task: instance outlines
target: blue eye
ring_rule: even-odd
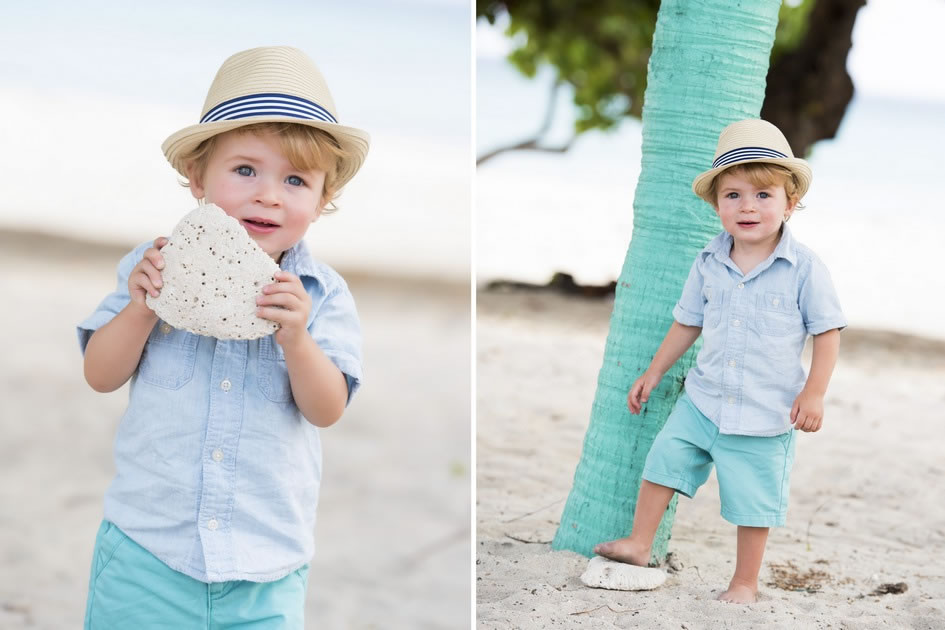
[[[306,182],[297,176],[293,175],[288,177],[286,181],[293,186],[304,186]]]
[[[762,199],[766,199],[770,197],[769,193],[763,191],[759,193],[759,195]]]
[[[737,198],[738,197],[738,193],[734,192],[731,192],[726,194],[726,198],[733,199]]]
[[[254,173],[253,168],[245,165],[240,165],[235,170],[239,175],[246,176],[252,176]]]

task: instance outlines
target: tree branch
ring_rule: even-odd
[[[545,116],[542,124],[535,134],[531,138],[512,145],[497,148],[478,157],[476,161],[477,167],[500,154],[513,151],[527,150],[554,153],[563,153],[568,151],[576,139],[577,134],[573,134],[567,142],[557,147],[540,146],[539,143],[550,128],[553,122],[557,103],[557,95],[563,81],[556,80],[552,85],[549,101]]]

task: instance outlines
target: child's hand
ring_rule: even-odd
[[[153,241],[153,246],[145,251],[143,259],[134,267],[129,275],[128,282],[129,293],[133,304],[151,310],[144,301],[147,295],[154,297],[158,296],[163,285],[161,271],[164,267],[164,261],[159,251],[168,243],[168,239],[164,237],[159,237]]]
[[[280,270],[275,273],[276,283],[264,286],[262,290],[263,294],[256,298],[258,316],[278,323],[282,326],[275,334],[276,340],[284,349],[310,337],[306,325],[313,303],[297,275]]]
[[[805,389],[799,394],[792,407],[791,414],[791,422],[796,430],[801,430],[807,432],[816,432],[821,428],[823,417],[823,396],[814,392],[810,392]]]
[[[642,408],[642,404],[648,402],[649,396],[652,391],[659,383],[663,374],[652,373],[648,370],[635,381],[628,394],[627,403],[630,412],[635,415],[640,413]]]

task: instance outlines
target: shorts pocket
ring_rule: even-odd
[[[91,567],[84,628],[88,630],[99,627],[101,624],[93,624],[93,614],[98,617],[96,609],[96,597],[99,592],[99,583],[101,577],[128,538],[118,527],[108,521],[103,521],[99,529],[94,546]]]
[[[193,378],[199,336],[186,331],[176,329],[160,319],[148,338],[138,365],[138,379],[153,385],[168,389],[179,389]]]
[[[302,586],[303,592],[307,589],[308,578],[309,574],[309,564],[305,564],[294,572],[295,576],[300,580]]]
[[[110,522],[103,521],[96,540],[93,559],[93,581],[97,579],[106,568],[120,548],[128,539],[126,535],[116,526]]]
[[[259,388],[265,397],[271,401],[281,403],[289,402],[293,400],[290,382],[284,355],[282,348],[275,341],[273,335],[260,338],[258,349],[257,380]]]
[[[775,337],[788,336],[797,333],[802,325],[800,312],[794,300],[786,295],[772,292],[767,292],[757,298],[755,321],[760,334]]]

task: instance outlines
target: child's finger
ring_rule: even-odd
[[[130,278],[130,284],[132,288],[137,288],[154,297],[159,296],[159,290],[154,285],[147,273],[144,270],[140,269],[138,271],[133,273]]]
[[[300,283],[296,283],[283,281],[272,284],[264,285],[261,291],[263,294],[286,293],[291,293],[299,296],[306,292]]]
[[[274,273],[274,277],[277,283],[290,283],[296,280],[300,281],[297,275],[281,270],[279,270]]]
[[[793,403],[790,415],[791,423],[793,424],[796,422],[799,411],[799,406],[797,400]]]
[[[169,242],[168,238],[161,236],[153,240],[153,246],[158,249],[160,249],[164,246]]]
[[[298,308],[300,300],[294,293],[286,292],[278,292],[260,296],[257,296],[256,301],[257,305],[272,305],[281,306],[287,308]]]
[[[638,401],[639,389],[638,383],[634,383],[628,395],[628,407],[633,414],[637,414],[640,410],[640,406]]]
[[[162,274],[150,260],[143,260],[140,265],[140,269],[146,276],[155,288],[160,289],[163,285]]]
[[[275,306],[270,306],[266,307],[260,306],[256,308],[256,315],[261,318],[272,321],[284,326],[292,322],[292,318],[293,316],[291,311]]]
[[[164,261],[163,257],[160,253],[156,248],[153,248],[146,250],[143,260],[147,260],[152,264],[154,268],[159,270],[164,268]]]

